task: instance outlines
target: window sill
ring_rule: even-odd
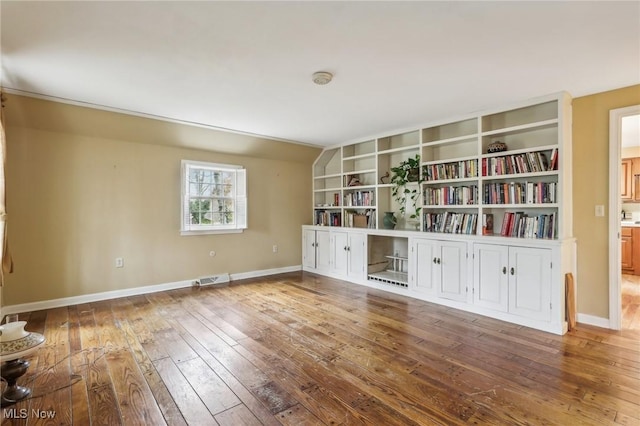
[[[243,233],[244,229],[219,229],[217,230],[207,230],[187,231],[181,230],[180,233],[181,236],[208,235],[211,234],[234,234]]]

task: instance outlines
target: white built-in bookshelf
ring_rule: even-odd
[[[571,147],[570,140],[571,98],[564,92],[513,105],[505,109],[491,110],[401,133],[328,148],[323,151],[313,165],[313,225],[382,229],[384,212],[394,211],[399,220],[396,230],[418,230],[429,233],[461,234],[546,239],[559,239],[571,236]],[[418,187],[420,213],[416,221],[398,216],[400,207],[392,197],[391,168],[416,155],[421,155],[421,182],[412,184]],[[506,151],[490,152],[490,146],[498,142],[506,144]],[[489,220],[494,228],[488,231],[483,225]]]
[[[303,270],[309,271],[559,334],[566,332],[565,299],[565,281],[569,273],[575,274],[575,241],[572,237],[571,162],[571,97],[564,92],[492,110],[427,125],[421,128],[326,148],[313,165],[313,226],[303,226]],[[408,186],[409,191],[417,190],[419,214],[412,220],[413,205],[406,205],[405,218],[400,217],[400,206],[392,195],[391,169],[420,155],[420,179]],[[384,229],[386,212],[394,212],[399,220],[395,229]],[[493,222],[492,230],[487,230],[487,222]]]

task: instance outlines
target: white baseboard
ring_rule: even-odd
[[[276,268],[240,273],[231,274],[231,280],[239,280],[259,277],[278,274],[291,272],[302,271],[302,265],[296,265],[294,266]]]
[[[3,315],[41,310],[100,301],[110,299],[151,293],[194,286],[195,279],[126,289],[110,291],[89,294],[35,302],[14,305],[2,306],[2,313]],[[231,281],[278,274],[282,273],[300,271],[301,265],[285,267],[231,274]]]
[[[578,323],[581,323],[608,329],[611,328],[609,319],[585,314],[578,313],[576,318]]]

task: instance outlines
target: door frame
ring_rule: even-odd
[[[626,107],[610,110],[609,117],[609,240],[609,328],[616,330],[621,329],[621,270],[620,266],[621,258],[621,222],[620,213],[622,209],[620,179],[621,161],[622,157],[621,148],[621,123],[623,117],[640,114],[640,105]]]

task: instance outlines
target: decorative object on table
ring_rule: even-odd
[[[359,180],[359,175],[352,175],[348,177],[349,179],[347,185],[348,187],[359,186],[361,185],[360,178]]]
[[[380,179],[380,184],[387,184],[389,183],[390,173],[388,172],[386,172],[385,175],[381,176]]]
[[[494,141],[488,145],[487,150],[488,153],[495,153],[502,152],[507,150],[507,146],[504,142],[498,141]]]
[[[30,364],[27,360],[21,359],[33,352],[45,343],[45,338],[42,334],[25,331],[24,328],[26,321],[17,321],[4,324],[0,326],[0,362],[2,362],[0,374],[7,383],[7,386],[2,395],[1,406],[4,407],[13,404],[26,398],[31,394],[31,389],[17,385],[17,379],[25,374]]]
[[[398,204],[401,215],[405,215],[407,207],[407,199],[411,200],[413,212],[409,217],[413,219],[419,218],[421,207],[417,205],[419,197],[419,184],[423,181],[420,175],[420,155],[416,153],[415,157],[409,158],[403,161],[396,167],[391,168],[392,175],[391,182],[394,185],[392,189],[392,195]],[[409,183],[416,183],[416,186],[408,187]]]
[[[384,229],[394,229],[397,223],[397,219],[394,214],[394,212],[385,212],[382,220]]]
[[[493,235],[493,214],[483,214],[482,217],[482,235]]]

